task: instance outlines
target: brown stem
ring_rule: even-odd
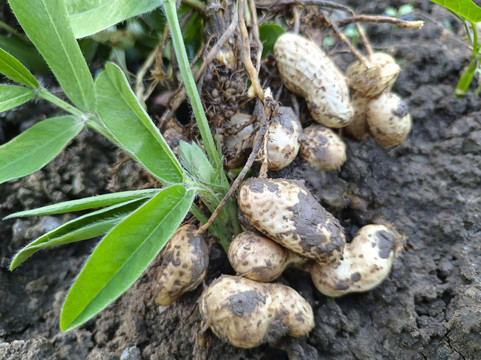
[[[238,7],[239,27],[241,35],[243,49],[243,53],[244,65],[248,73],[251,80],[254,91],[261,101],[264,101],[264,93],[259,82],[258,75],[257,71],[252,62],[251,57],[250,45],[249,36],[245,22],[244,12],[245,2],[244,0],[238,0]]]
[[[424,21],[420,20],[416,21],[407,21],[391,17],[386,16],[370,15],[356,15],[358,16],[353,16],[343,19],[338,22],[339,26],[343,26],[353,22],[365,22],[386,23],[390,23],[402,27],[415,29],[419,29],[423,27]]]
[[[248,0],[249,4],[249,9],[251,13],[252,19],[252,29],[254,41],[255,41],[257,46],[256,63],[256,70],[258,74],[260,72],[262,53],[263,49],[263,45],[260,39],[257,14],[256,6],[254,0]]]

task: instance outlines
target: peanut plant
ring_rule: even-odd
[[[179,150],[181,161],[176,158],[131,88],[123,71],[115,63],[107,63],[94,80],[90,72],[77,40],[96,33],[124,20],[153,10],[161,4],[157,1],[101,0],[94,3],[69,0],[8,0],[13,12],[25,33],[51,69],[69,101],[65,101],[46,90],[24,65],[7,51],[0,49],[0,72],[16,84],[0,84],[0,111],[6,111],[36,98],[51,102],[67,113],[41,121],[0,147],[0,183],[25,176],[40,169],[54,158],[76,136],[86,127],[97,131],[135,160],[162,185],[161,189],[135,190],[101,195],[14,213],[6,218],[55,214],[94,209],[89,213],[79,216],[31,242],[16,254],[11,263],[11,271],[42,248],[79,241],[105,235],[93,252],[69,291],[61,312],[60,327],[62,331],[68,331],[82,324],[101,311],[130,287],[139,277],[160,251],[190,211],[203,223],[208,217],[193,203],[197,195],[212,213],[229,189],[229,183],[223,169],[222,153],[211,134],[190,68],[176,11],[176,0],[167,0],[162,3],[168,23],[181,74],[194,112],[205,150],[196,144],[181,143]],[[225,248],[230,237],[239,231],[234,202],[228,202],[209,229]]]
[[[467,35],[472,48],[472,57],[468,65],[464,69],[457,84],[455,95],[459,97],[464,95],[467,91],[473,79],[475,73],[480,71],[479,64],[481,57],[481,43],[478,38],[477,24],[481,21],[481,8],[472,1],[470,0],[443,1],[445,0],[430,0],[433,2],[442,6],[453,13],[465,26]],[[481,85],[479,85],[475,92],[477,95],[481,90]]]

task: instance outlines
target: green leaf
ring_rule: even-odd
[[[48,66],[40,54],[33,45],[29,41],[25,41],[17,37],[1,36],[0,34],[0,47],[12,55],[28,68],[31,72],[36,73],[46,73],[51,71]],[[36,88],[38,86],[31,86]]]
[[[4,220],[16,217],[39,216],[56,214],[79,211],[102,207],[114,205],[132,200],[140,199],[155,196],[160,190],[158,189],[146,189],[142,190],[127,191],[116,193],[111,193],[89,197],[75,200],[67,201],[34,209],[22,211],[11,214],[4,218]]]
[[[273,48],[276,41],[279,36],[286,32],[280,25],[273,23],[266,23],[259,26],[259,35],[260,39],[263,44],[263,48],[262,57],[266,57],[269,53],[273,54]]]
[[[44,120],[34,125],[7,143],[0,146],[0,183],[27,175],[40,169],[58,155],[62,150],[84,127],[84,123],[76,117],[72,116],[62,116]]]
[[[4,50],[0,48],[0,72],[12,80],[19,83],[32,88],[36,88],[40,86],[38,82],[32,74],[28,71],[26,67],[22,64],[14,57]]]
[[[65,0],[67,8],[69,21],[75,37],[79,38],[91,35],[127,19],[153,10],[162,4],[160,0],[69,0]]]
[[[157,195],[134,212],[112,229],[98,245],[87,262],[70,290],[63,307],[60,320],[60,327],[62,331],[68,331],[80,325],[98,313],[123,293],[137,280],[170,238],[182,221],[189,209],[194,198],[194,194],[192,190],[187,191],[182,185],[174,185],[164,189]]]
[[[9,0],[12,9],[20,24],[29,38],[47,62],[69,99],[80,109],[87,112],[95,111],[95,101],[93,81],[92,77],[68,21],[66,7],[63,0]]]
[[[215,170],[209,161],[203,149],[195,143],[190,144],[182,140],[179,144],[178,151],[183,165],[187,172],[198,182],[209,184],[216,184],[216,174]]]
[[[67,222],[50,232],[38,238],[23,248],[20,252],[16,254],[11,263],[10,270],[13,270],[31,256],[42,248],[90,239],[105,234],[121,221],[130,213],[139,207],[147,198],[135,199],[87,214]]]
[[[18,106],[32,99],[35,95],[33,90],[29,88],[19,86],[0,84],[0,113]]]
[[[181,183],[183,179],[183,171],[177,159],[131,90],[121,68],[109,62],[97,78],[95,83],[100,120],[118,144],[133,158],[140,163],[160,181],[164,183]]]
[[[481,8],[476,5],[473,1],[469,0],[430,0],[433,2],[442,6],[465,19],[471,22],[476,23],[481,22]]]

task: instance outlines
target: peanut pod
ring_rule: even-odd
[[[168,306],[186,292],[193,289],[201,283],[205,276],[207,270],[209,259],[209,249],[206,242],[204,234],[199,234],[195,225],[187,224],[182,226],[174,233],[161,254],[162,260],[156,281],[156,286],[158,290],[155,300],[156,303],[163,306]]]
[[[296,181],[284,179],[270,179],[250,178],[241,185],[238,198],[239,207],[243,217],[260,232],[294,252],[323,264],[335,263],[339,261],[345,243],[345,239],[342,228],[338,221],[319,204],[306,188]]]
[[[352,109],[349,102],[349,90],[343,74],[324,52],[313,42],[295,34],[285,33],[278,38],[274,46],[274,52],[282,81],[289,90],[305,98],[310,112],[314,120],[328,127],[338,128],[346,126],[352,118]]]
[[[220,339],[238,347],[251,348],[266,342],[274,342],[286,335],[297,337],[306,335],[314,326],[314,318],[312,309],[308,302],[293,289],[284,285],[276,284],[260,283],[240,277],[224,275],[217,279],[203,292],[199,301],[199,308],[203,320]]]

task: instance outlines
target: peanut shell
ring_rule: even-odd
[[[304,129],[301,139],[300,156],[315,169],[328,171],[337,169],[346,161],[346,145],[334,131],[322,125],[312,125]]]
[[[377,98],[370,101],[367,110],[367,120],[371,133],[380,146],[387,148],[400,144],[406,138],[410,131],[411,127],[411,117],[408,111],[407,105],[396,95],[392,93],[384,93]]]
[[[284,179],[270,179],[250,178],[243,183],[239,191],[238,203],[243,216],[260,232],[292,251],[303,256],[313,259],[319,263],[328,264],[337,262],[341,256],[345,241],[343,230],[338,221],[319,204],[306,188],[295,181]]]
[[[338,128],[346,126],[352,117],[352,109],[349,102],[349,90],[343,75],[337,67],[323,51],[313,42],[295,34],[285,33],[278,38],[274,46],[274,51],[280,75],[283,82],[289,90],[305,98],[310,112],[314,120],[328,127]]]

